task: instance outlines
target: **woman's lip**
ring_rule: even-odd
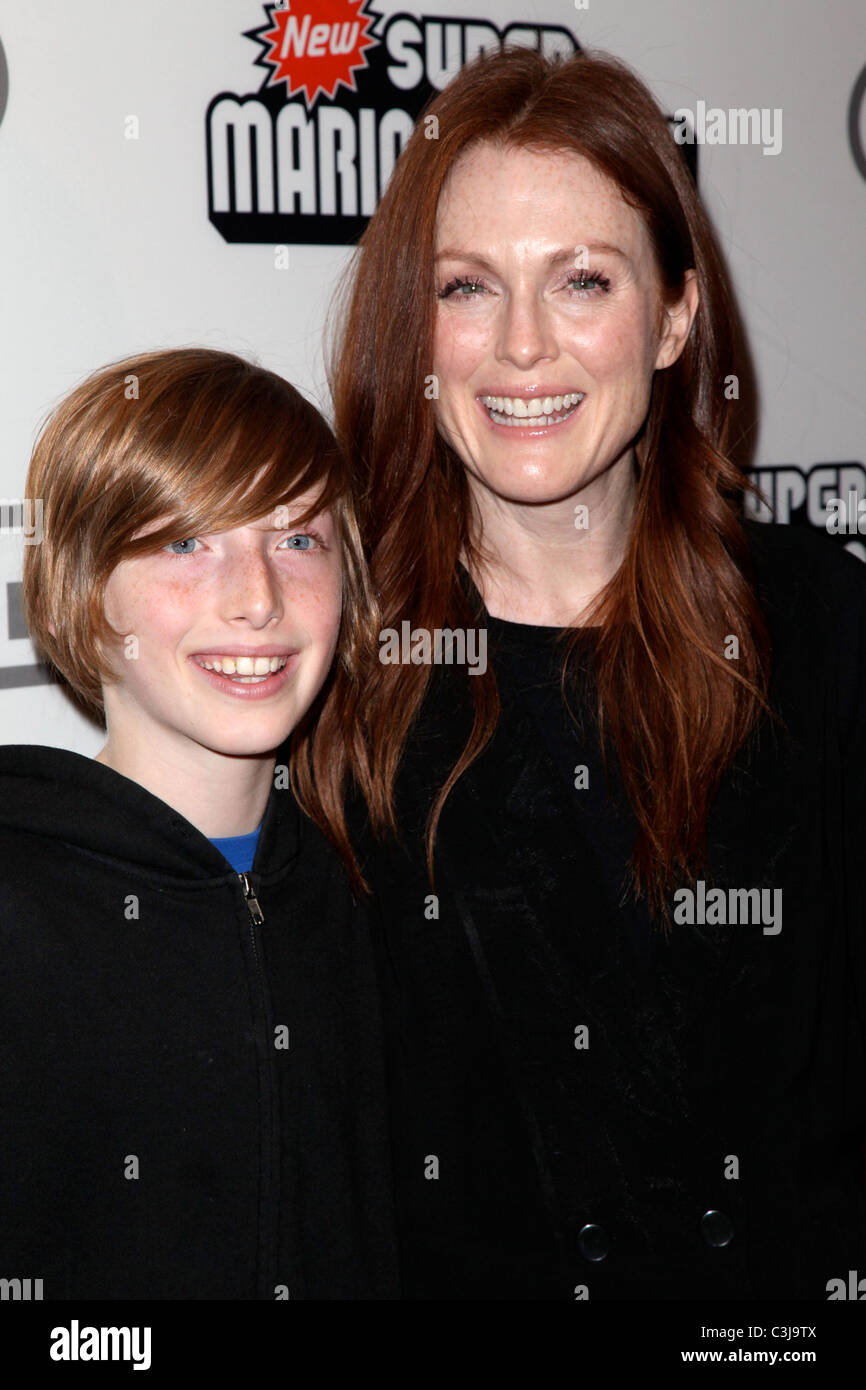
[[[243,681],[233,681],[205,668],[193,657],[188,658],[192,665],[211,686],[227,697],[245,700],[258,700],[268,698],[277,693],[286,684],[289,674],[295,669],[297,653],[292,653],[279,671],[270,674],[256,683],[247,683]]]
[[[517,427],[499,424],[491,418],[488,409],[480,398],[476,397],[477,404],[490,428],[502,435],[510,438],[539,437],[568,426],[580,411],[586,399],[585,394],[579,403],[571,409],[570,414],[564,419],[552,424],[534,427],[525,425]]]
[[[486,396],[500,396],[506,398],[518,398],[530,400],[536,397],[542,399],[548,396],[552,398],[569,394],[587,394],[572,386],[551,388],[541,385],[514,390],[486,389],[476,391],[476,398],[481,399]]]

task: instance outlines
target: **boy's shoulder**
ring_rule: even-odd
[[[29,832],[55,820],[65,800],[65,792],[83,773],[88,760],[68,749],[36,744],[0,744],[0,831],[7,833],[18,831]]]
[[[215,877],[223,858],[184,817],[142,785],[92,757],[68,749],[34,744],[0,745],[0,834],[5,844],[4,858],[7,863],[13,855],[12,841],[27,839],[22,849],[30,863],[75,865],[76,882],[109,872],[133,871],[166,881]]]

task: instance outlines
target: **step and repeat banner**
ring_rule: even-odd
[[[136,351],[197,343],[239,352],[286,376],[328,413],[320,334],[333,287],[427,99],[476,53],[509,42],[566,55],[581,47],[607,50],[631,64],[653,90],[692,166],[730,269],[748,335],[759,408],[752,455],[754,474],[770,505],[750,509],[768,524],[814,526],[866,562],[866,270],[866,7],[858,0],[653,0],[283,0],[1,0],[0,16],[0,291],[3,370],[0,376],[0,741],[54,744],[89,754],[101,747],[101,732],[79,714],[37,661],[21,613],[20,574],[24,546],[40,541],[40,509],[22,495],[29,456],[40,423],[60,397],[96,366]]]

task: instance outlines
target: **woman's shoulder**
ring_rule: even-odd
[[[862,724],[866,702],[866,563],[829,536],[807,526],[776,525],[748,521],[746,527],[761,603],[769,624],[776,662],[788,671],[788,679],[799,686],[806,680],[837,692],[838,706],[843,722]]]
[[[834,613],[839,618],[846,613],[862,617],[866,603],[866,564],[838,541],[810,526],[773,524],[747,520],[744,525],[762,595],[765,600],[803,622],[812,614],[816,616]],[[804,606],[795,612],[791,607],[795,601]]]

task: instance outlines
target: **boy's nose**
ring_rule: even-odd
[[[283,600],[282,591],[277,577],[268,561],[264,557],[251,555],[238,559],[225,579],[223,598],[224,616],[228,619],[243,618],[258,626],[263,626],[273,618],[283,616]]]

